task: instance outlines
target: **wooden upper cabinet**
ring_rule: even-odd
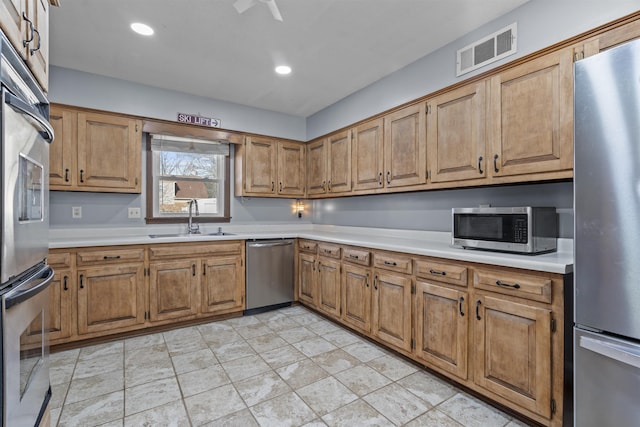
[[[384,116],[384,178],[386,187],[398,187],[422,184],[426,183],[426,147],[425,104],[421,103],[410,106]]]
[[[23,18],[22,13],[26,11],[26,6],[27,0],[0,0],[0,26],[6,36],[19,54],[26,60],[26,51],[23,45],[23,41],[27,39],[27,32],[29,29],[29,23]]]
[[[277,144],[273,139],[255,137],[247,137],[245,143],[245,164],[246,172],[244,185],[247,193],[264,194],[276,194],[276,186]]]
[[[278,194],[282,195],[303,197],[305,193],[305,175],[304,171],[305,165],[305,147],[303,144],[280,141],[278,144],[277,156]]]
[[[573,158],[573,49],[565,49],[557,51],[507,70],[491,78],[491,139],[493,146],[488,166],[494,177],[572,170]]]
[[[78,167],[79,171],[78,186],[92,188],[96,187],[129,192],[140,192],[141,186],[141,122],[130,118],[103,114],[80,112],[78,116]]]
[[[432,182],[440,182],[464,180],[483,178],[487,176],[487,163],[485,151],[486,135],[485,129],[486,117],[486,81],[481,81],[446,93],[428,101],[427,124],[427,140],[430,176]]]
[[[309,195],[318,194],[323,194],[327,192],[327,146],[325,143],[326,139],[321,139],[308,144],[307,149],[307,191]]]
[[[605,50],[612,48],[629,41],[640,38],[640,21],[633,21],[592,38],[580,44],[580,50],[575,58],[577,60],[594,55]]]
[[[72,184],[71,173],[76,170],[75,164],[76,158],[75,153],[76,151],[74,134],[76,126],[75,122],[77,117],[73,112],[55,107],[51,107],[49,120],[54,130],[55,140],[50,146],[49,157],[50,155],[50,186],[61,187],[70,187]]]
[[[343,131],[327,137],[327,143],[328,185],[327,189],[329,193],[351,192],[351,135],[350,131]]]
[[[363,190],[383,188],[384,150],[383,119],[375,119],[357,126],[353,130],[352,153],[352,176],[353,190]]]

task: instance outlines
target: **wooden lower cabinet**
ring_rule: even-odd
[[[149,316],[151,321],[174,319],[195,315],[198,311],[198,284],[199,262],[191,260],[176,260],[172,261],[162,261],[150,263],[150,305]]]
[[[372,334],[389,345],[404,351],[411,352],[412,295],[411,290],[413,280],[411,276],[376,270],[374,278],[373,315],[372,322]]]
[[[478,295],[474,297],[474,343],[475,359],[474,380],[477,385],[546,418],[551,418],[551,359],[552,355],[551,344],[551,310],[545,309],[490,296]]]
[[[415,353],[418,358],[436,367],[463,379],[468,379],[467,344],[469,338],[468,327],[468,304],[469,298],[468,293],[443,286],[418,280],[416,284],[415,309]]]
[[[315,268],[316,258],[315,254],[303,253],[298,254],[298,299],[303,302],[315,307],[316,305],[316,281]]]
[[[342,311],[341,318],[343,322],[358,330],[367,334],[371,332],[371,297],[372,299],[371,273],[370,269],[345,263],[343,266],[342,281]]]
[[[339,318],[341,309],[340,301],[341,293],[341,265],[339,261],[328,259],[324,257],[318,258],[317,277],[317,308],[328,314]]]
[[[145,310],[144,265],[140,263],[128,265],[111,265],[78,269],[77,274],[77,305],[78,335],[96,332],[112,331],[116,329],[136,327],[143,324],[145,320]]]
[[[201,304],[201,311],[204,313],[222,313],[242,310],[244,306],[245,293],[243,264],[240,256],[229,256],[227,257],[213,257],[203,260],[203,272],[201,290],[202,297]]]
[[[67,269],[57,270],[56,268],[54,277],[49,288],[50,297],[48,311],[48,316],[44,323],[44,330],[49,333],[49,339],[53,342],[69,337],[71,334],[71,316],[70,306],[71,302],[70,295],[71,271]],[[42,323],[35,321],[29,326],[27,333],[29,343],[39,342],[42,338]]]

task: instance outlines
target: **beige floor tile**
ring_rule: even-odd
[[[324,335],[322,337],[336,346],[340,348],[348,345],[353,344],[361,340],[359,337],[345,330],[338,330]]]
[[[92,357],[82,360],[78,360],[73,375],[73,380],[89,377],[104,373],[123,370],[124,361],[124,352],[120,352],[118,353],[113,353],[98,357]]]
[[[466,427],[478,427],[503,426],[509,422],[509,418],[496,409],[479,400],[465,394],[459,393],[438,406],[438,410],[444,413]]]
[[[52,396],[50,400],[50,408],[53,409],[57,408],[61,408],[64,403],[66,396],[70,383],[61,383],[63,384],[51,385],[52,392]]]
[[[50,379],[50,383],[52,386],[61,384],[68,383],[72,380],[73,374],[75,367],[75,361],[67,365],[62,364],[55,366],[50,366],[49,375]]]
[[[58,425],[58,421],[62,411],[62,408],[54,408],[50,410],[51,418],[51,427],[55,427]]]
[[[363,396],[383,387],[391,383],[390,379],[377,372],[368,366],[364,365],[359,365],[340,372],[334,375],[339,381],[359,396]]]
[[[230,379],[234,382],[260,374],[268,371],[271,369],[261,357],[257,355],[256,355],[221,363],[223,367]]]
[[[125,367],[125,387],[128,388],[161,379],[175,376],[175,372],[171,360],[167,352],[163,356],[159,357],[155,360],[148,360],[143,362],[127,364]]]
[[[262,323],[256,323],[258,324],[247,325],[249,326],[237,327],[235,328],[238,333],[245,339],[249,339],[273,333],[273,331],[266,325]]]
[[[203,338],[208,345],[213,349],[217,348],[219,346],[232,343],[239,341],[244,342],[244,338],[232,328],[229,325],[230,330],[225,330],[218,332],[205,332],[202,334]]]
[[[163,405],[182,398],[178,384],[175,378],[167,378],[147,383],[137,386],[125,389],[125,416],[127,416]]]
[[[323,416],[323,420],[328,426],[333,427],[392,427],[395,425],[373,408],[362,400],[359,399]]]
[[[206,424],[205,427],[259,427],[259,425],[251,413],[248,409],[245,409],[240,411],[233,413],[219,419]]]
[[[282,316],[284,317],[272,319],[264,322],[271,330],[276,331],[282,331],[299,327],[299,323],[295,321],[295,320],[288,316]]]
[[[327,320],[322,319],[322,320],[312,323],[307,326],[308,329],[319,335],[327,334],[341,330],[340,328],[333,323]]]
[[[292,346],[288,345],[276,349],[265,352],[261,354],[262,358],[269,364],[271,368],[276,369],[296,362],[302,360],[307,357]]]
[[[208,348],[172,357],[173,366],[177,374],[181,374],[192,371],[206,368],[215,365],[219,363],[217,359],[209,348]]]
[[[465,427],[460,424],[451,418],[436,409],[433,409],[413,420],[405,425],[405,427],[423,427],[427,426],[440,427]]]
[[[415,395],[431,405],[435,406],[450,398],[456,394],[457,390],[449,384],[424,371],[418,371],[411,375],[406,377],[399,381],[397,383],[405,388]]]
[[[291,318],[294,320],[299,324],[303,326],[306,326],[324,319],[321,316],[316,314],[312,312],[308,312],[303,314],[297,315],[295,315]]]
[[[292,344],[294,347],[304,354],[309,357],[315,356],[319,354],[328,352],[336,349],[337,347],[324,339],[320,337],[314,338],[302,341]]]
[[[313,420],[308,423],[305,424],[301,427],[327,427],[327,424],[321,420],[319,419],[315,419],[317,420]]]
[[[121,369],[116,371],[99,374],[91,377],[74,379],[69,388],[66,399],[66,404],[73,403],[122,390],[124,389],[124,370]]]
[[[169,355],[168,349],[165,343],[163,341],[162,343],[154,344],[144,347],[135,348],[125,351],[125,367],[129,365],[139,365],[153,361],[157,361],[162,359],[166,359]]]
[[[236,389],[245,402],[249,407],[291,391],[291,388],[282,380],[278,374],[273,371],[271,371],[240,381],[233,383]]]
[[[233,386],[229,384],[184,399],[185,405],[190,418],[194,426],[199,426],[221,418],[246,408],[242,399]]]
[[[384,356],[386,353],[379,349],[379,347],[373,345],[363,340],[343,347],[343,350],[355,357],[362,362],[368,362],[374,359]]]
[[[205,349],[209,346],[197,329],[191,329],[189,332],[182,336],[178,335],[172,335],[168,338],[165,332],[165,339],[167,347],[171,356],[188,353],[199,350]]]
[[[149,409],[148,410],[131,415],[124,418],[124,427],[156,426],[177,427],[190,427],[190,423],[182,400],[176,400],[176,401]]]
[[[394,383],[389,385],[375,391],[363,398],[366,402],[396,425],[401,425],[408,422],[426,412],[429,408],[426,404],[405,389]]]
[[[164,338],[162,333],[153,333],[155,334],[144,335],[136,337],[125,339],[124,344],[125,352],[129,352],[133,350],[141,349],[160,344],[165,344]]]
[[[108,422],[122,419],[124,415],[124,391],[120,391],[113,393],[93,398],[64,406],[60,416],[58,426],[61,427],[91,427],[100,425]]]
[[[312,411],[298,395],[294,393],[288,393],[249,408],[261,427],[272,427],[295,426],[302,425],[316,418],[316,414]]]
[[[222,363],[255,355],[255,351],[247,342],[242,339],[241,341],[236,341],[225,344],[214,346],[211,347],[217,359]]]
[[[345,405],[358,399],[358,397],[342,384],[335,377],[329,377],[308,385],[297,390],[296,392],[305,402],[310,407],[320,416],[324,415]]]
[[[190,396],[231,383],[225,371],[221,365],[217,364],[203,369],[197,370],[178,375],[178,380],[184,397]]]
[[[276,372],[295,390],[315,382],[328,376],[327,372],[319,366],[309,359],[304,359],[300,361],[277,369]]]
[[[386,355],[367,362],[367,365],[394,381],[397,381],[418,371],[416,367],[410,363],[403,360],[400,357],[391,355]]]
[[[294,344],[299,342],[317,337],[318,335],[310,330],[303,326],[300,326],[295,328],[279,331],[277,334],[290,344]]]
[[[91,346],[82,348],[79,355],[79,361],[86,360],[90,358],[103,357],[107,355],[118,354],[122,353],[124,350],[124,341],[115,341]]]
[[[226,323],[234,327],[234,328],[247,326],[261,323],[259,319],[257,317],[253,316],[240,316],[242,317],[238,317],[225,320]]]
[[[329,373],[333,375],[337,373],[356,366],[361,362],[341,349],[337,349],[332,351],[320,354],[311,358],[316,363]]]
[[[279,336],[272,332],[268,334],[253,338],[246,341],[257,353],[262,353],[278,348],[288,345],[286,341]]]

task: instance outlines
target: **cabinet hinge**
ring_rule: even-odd
[[[555,399],[551,399],[551,413],[554,414],[555,414],[556,410],[556,403]]]
[[[556,326],[556,320],[557,319],[553,318],[551,320],[551,332],[556,332],[557,327]]]
[[[584,51],[578,51],[574,53],[574,62],[576,62],[580,60],[584,59]]]
[[[139,128],[139,127],[136,123],[135,128],[135,132],[138,132]]]
[[[414,350],[415,348],[415,341],[412,337],[411,342],[411,349]]]

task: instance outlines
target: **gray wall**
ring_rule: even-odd
[[[317,200],[313,201],[313,223],[337,225],[437,231],[451,231],[451,207],[474,207],[487,204],[494,206],[552,206],[558,208],[560,237],[569,238],[573,237],[573,186],[570,182],[491,187],[471,189],[442,190],[438,191],[348,197],[335,199]]]
[[[576,35],[638,10],[639,2],[635,0],[531,0],[522,6],[427,56],[351,95],[307,118],[307,141],[404,103],[421,97],[464,79]],[[457,50],[514,22],[518,23],[517,53],[493,64],[457,78],[455,76],[455,63]]]

